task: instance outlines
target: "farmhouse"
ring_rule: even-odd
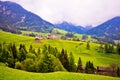
[[[51,34],[47,36],[47,39],[57,40],[59,38],[55,35],[53,34]]]
[[[40,36],[35,36],[35,40],[43,40],[44,39],[42,35],[38,35]]]
[[[98,72],[111,72],[111,68],[110,67],[106,67],[98,66],[97,69]]]

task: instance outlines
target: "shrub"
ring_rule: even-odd
[[[24,60],[23,64],[24,68],[26,71],[35,72],[36,71],[35,68],[35,61],[34,63],[33,59],[27,58],[28,59]]]
[[[29,53],[25,56],[28,58],[35,60],[36,56],[36,55],[32,53]]]
[[[15,65],[15,69],[23,69],[23,66],[20,62],[16,62]]]

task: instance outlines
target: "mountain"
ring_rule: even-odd
[[[81,26],[76,26],[71,23],[65,22],[61,22],[63,23],[55,24],[55,25],[57,28],[65,30],[69,32],[73,32],[82,34],[85,33],[86,30],[87,29]]]
[[[116,16],[118,17],[115,17],[107,21],[100,25],[96,26],[96,27],[91,29],[87,31],[87,34],[100,36],[112,39],[120,40],[120,16]]]
[[[24,9],[23,7],[16,3],[8,1],[0,1],[0,28],[3,28],[3,30],[5,26],[6,28],[6,26],[13,29],[24,29],[36,31],[50,31],[54,26],[54,25],[44,20],[35,14],[31,12]]]

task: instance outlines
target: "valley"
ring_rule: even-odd
[[[4,1],[0,1],[0,80],[97,80],[120,80],[120,15],[112,16],[112,18],[106,19],[101,23],[94,26],[91,24],[89,24],[89,20],[90,17],[86,18],[88,21],[86,21],[86,25],[84,25],[80,24],[84,19],[81,17],[75,17],[80,19],[75,20],[75,18],[71,19],[70,18],[74,17],[79,14],[69,15],[65,15],[67,14],[65,13],[60,14],[61,10],[57,12],[52,12],[53,8],[51,9],[44,6],[41,7],[34,13],[31,11],[32,7],[34,9],[32,6],[27,10],[24,5],[24,4],[21,5],[11,0],[5,1],[7,0],[2,0]],[[49,16],[53,13],[55,14],[59,14],[60,20],[59,18],[57,22],[51,22],[55,20],[56,20],[55,15],[53,16]],[[96,17],[95,21],[99,21],[99,17]],[[45,11],[46,13],[47,11],[47,15],[41,13]],[[42,2],[42,3],[38,5],[40,6],[45,3]],[[49,20],[49,21],[45,20],[48,16]],[[68,9],[64,8],[67,9],[63,12],[66,12],[69,8]],[[34,14],[37,12],[39,12],[39,14]],[[35,8],[39,6],[37,5],[36,4]],[[40,13],[40,10],[44,10],[42,11]],[[76,11],[79,13],[79,10]],[[71,12],[70,10],[71,14],[74,10]],[[92,17],[90,21],[93,19]],[[79,20],[79,24],[77,24]],[[68,20],[67,18],[69,16]]]
[[[57,47],[59,51],[63,48],[68,51],[68,55],[71,51],[72,52],[75,59],[75,63],[77,63],[79,57],[81,57],[82,63],[84,67],[86,63],[88,61],[89,61],[93,62],[95,67],[100,66],[108,66],[113,63],[117,65],[120,65],[120,55],[116,54],[112,54],[100,53],[96,51],[96,47],[97,47],[101,44],[92,43],[91,41],[90,46],[91,46],[89,51],[88,49],[87,51],[86,46],[86,42],[77,41],[63,40],[47,40],[38,41],[36,42],[34,38],[34,37],[25,36],[21,35],[13,34],[8,32],[0,31],[0,42],[12,43],[16,43],[17,47],[20,43],[22,43],[26,45],[26,49],[28,50],[30,45],[32,45],[35,49],[36,51],[39,46],[42,49],[45,44],[50,45],[53,47]],[[97,78],[98,78],[98,80],[104,79],[102,80],[119,80],[119,78],[115,78],[104,76],[90,74],[78,73],[61,72],[45,73],[34,73],[18,70],[10,68],[3,66],[6,64],[0,63],[0,67],[1,75],[0,79],[4,79],[8,80],[9,79],[16,80],[17,77],[18,80],[18,78],[23,80],[27,78],[29,80],[31,80],[31,78],[35,80],[41,79],[46,80],[45,76],[46,77],[50,79],[48,80],[53,80],[53,77],[55,80],[57,79],[64,80],[69,79],[71,80],[76,79],[74,80],[84,79],[82,80],[87,79],[87,80],[89,79],[93,80]],[[15,75],[17,76],[15,77],[10,77],[14,75]],[[63,77],[65,74],[66,78]],[[82,45],[78,45],[81,43],[82,43]],[[15,74],[19,73],[19,75],[17,75]],[[10,73],[8,72],[12,72],[12,74]],[[7,77],[4,76],[7,75]],[[32,76],[29,76],[30,75]],[[54,76],[55,75],[57,76]],[[37,77],[38,76],[40,77]]]

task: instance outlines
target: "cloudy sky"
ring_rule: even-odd
[[[116,16],[120,16],[120,0],[1,0],[4,1],[12,1],[18,3],[24,7],[26,9],[38,15],[43,18],[43,19],[48,21],[52,23],[58,23],[63,21],[67,21],[72,23],[78,25],[86,26],[91,25],[95,26],[100,24]]]

